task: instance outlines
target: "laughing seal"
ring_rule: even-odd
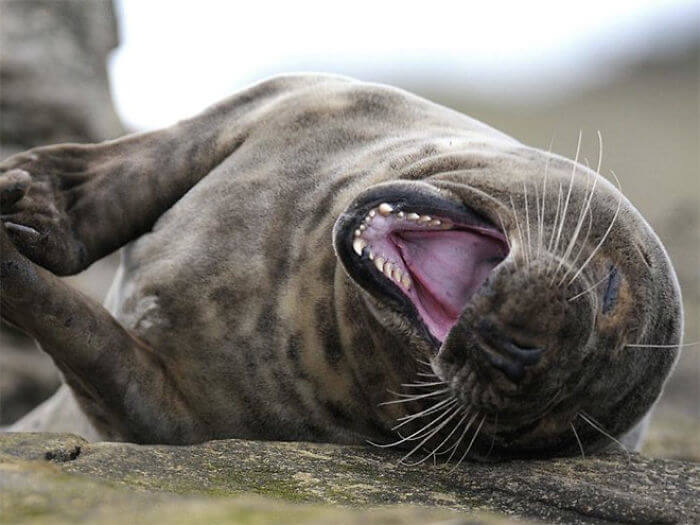
[[[66,383],[54,397],[14,425],[13,430],[77,430],[96,439],[182,444],[227,437],[357,443],[368,441],[406,449],[412,457],[481,458],[537,457],[595,452],[624,437],[647,416],[677,358],[682,330],[680,291],[669,258],[650,226],[614,186],[582,164],[525,145],[469,117],[394,88],[332,76],[300,75],[273,78],[248,88],[194,118],[161,130],[94,145],[71,144],[36,148],[2,162],[2,317],[33,335],[62,371]],[[123,245],[122,262],[104,308],[79,294],[55,276],[75,273]]]

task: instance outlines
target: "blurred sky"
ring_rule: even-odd
[[[122,45],[113,55],[110,66],[115,100],[119,111],[128,126],[138,129],[160,127],[194,114],[249,83],[277,73],[297,71],[324,71],[403,85],[449,84],[457,91],[504,100],[526,97],[536,103],[609,78],[639,57],[670,52],[700,30],[700,0],[589,0],[585,2],[549,1],[473,1],[449,2],[426,0],[420,2],[356,1],[235,2],[222,0],[117,0]]]

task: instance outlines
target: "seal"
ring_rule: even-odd
[[[37,148],[5,160],[0,167],[2,207],[2,316],[34,337],[60,368],[66,383],[54,397],[16,423],[11,430],[73,430],[94,439],[181,444],[221,438],[372,443],[406,450],[405,461],[438,458],[454,461],[594,453],[621,441],[633,445],[678,356],[682,327],[681,293],[669,258],[650,226],[614,185],[583,164],[527,146],[471,118],[398,89],[335,76],[294,74],[263,81],[173,127],[94,145],[69,144]],[[56,276],[76,273],[122,246],[122,261],[104,308],[78,293]]]

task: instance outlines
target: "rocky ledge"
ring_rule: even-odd
[[[143,446],[121,443],[90,443],[70,434],[0,434],[0,522],[25,523],[281,523],[420,523],[446,521],[453,523],[507,523],[523,521],[557,523],[700,523],[700,463],[618,454],[544,461],[518,461],[496,464],[463,464],[454,470],[448,465],[399,466],[397,454],[364,447],[234,440],[216,441],[194,446]]]

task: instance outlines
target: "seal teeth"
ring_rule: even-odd
[[[386,262],[383,268],[384,273],[387,277],[391,278],[393,269],[393,266],[391,262]]]
[[[382,257],[376,257],[374,260],[375,267],[381,272],[383,272],[383,268],[385,261],[386,260]]]
[[[374,265],[378,271],[397,284],[403,287],[406,291],[410,290],[413,284],[409,271],[405,271],[400,268],[399,264],[389,261],[386,257],[376,253],[372,248],[371,243],[365,236],[373,237],[373,231],[367,231],[376,216],[388,217],[392,215],[397,219],[411,221],[420,226],[444,230],[453,228],[452,220],[446,219],[439,219],[426,215],[422,216],[414,212],[395,211],[394,207],[387,202],[383,202],[376,207],[370,210],[354,232],[352,247],[355,253],[361,257],[366,248],[367,257]]]
[[[379,213],[384,216],[388,216],[392,213],[393,209],[393,207],[387,203],[381,203],[378,208]]]
[[[359,257],[360,255],[361,257],[363,249],[367,246],[367,242],[363,239],[358,237],[353,241],[353,249]]]

